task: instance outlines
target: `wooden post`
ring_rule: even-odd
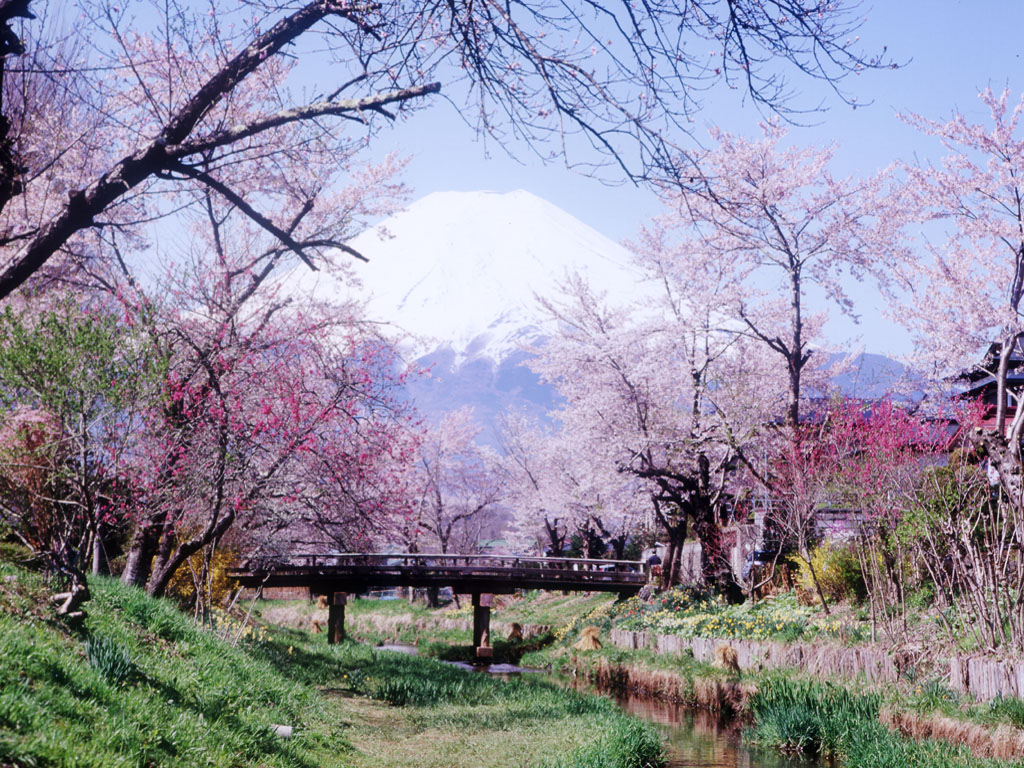
[[[337,644],[343,641],[345,637],[344,620],[347,595],[343,592],[334,592],[329,603],[328,610],[328,626],[327,639],[329,644]]]
[[[490,645],[489,636],[490,613],[493,602],[493,594],[487,593],[474,593],[472,597],[473,609],[473,644],[476,650],[476,658],[493,658],[493,649]]]

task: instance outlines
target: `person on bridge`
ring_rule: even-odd
[[[647,560],[649,579],[652,583],[657,583],[660,579],[662,571],[662,561],[656,551]]]

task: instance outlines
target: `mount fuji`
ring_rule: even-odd
[[[598,291],[606,291],[613,300],[639,282],[627,250],[564,211],[529,192],[520,190],[508,193],[478,192],[437,192],[424,197],[376,227],[353,239],[350,244],[370,260],[356,271],[368,292],[370,316],[387,321],[409,334],[417,355],[441,349],[450,349],[457,364],[485,357],[498,364],[545,332],[535,297],[555,297],[560,282],[571,272],[580,272]]]
[[[497,414],[512,403],[540,413],[552,407],[554,395],[525,365],[527,347],[550,333],[539,307],[537,297],[557,298],[560,283],[571,273],[578,273],[614,303],[644,290],[626,249],[577,219],[531,193],[522,190],[506,193],[482,192],[434,192],[350,241],[350,245],[370,260],[355,267],[370,319],[390,325],[406,340],[400,347],[407,358],[431,369],[432,377],[411,384],[410,395],[428,418],[465,404],[475,406],[482,425],[492,424]],[[348,291],[325,276],[316,278],[315,292]]]

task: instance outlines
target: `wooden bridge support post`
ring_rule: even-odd
[[[328,626],[327,639],[329,644],[337,644],[343,641],[345,637],[344,621],[347,596],[345,592],[334,592],[331,597],[328,608]]]
[[[493,603],[493,594],[485,593],[474,593],[472,597],[473,611],[473,644],[475,648],[477,658],[493,658],[493,649],[490,644],[490,614]]]

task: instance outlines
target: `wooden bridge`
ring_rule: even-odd
[[[328,642],[335,643],[344,638],[344,607],[348,593],[359,593],[374,587],[451,587],[456,594],[471,594],[474,610],[473,639],[479,657],[490,656],[489,623],[494,594],[508,594],[520,589],[617,592],[622,596],[634,595],[648,582],[644,564],[634,561],[482,555],[414,554],[380,554],[352,553],[332,555],[296,555],[285,558],[252,560],[243,567],[230,570],[228,575],[243,586],[255,588],[272,587],[306,587],[312,596],[326,595],[329,604]]]

